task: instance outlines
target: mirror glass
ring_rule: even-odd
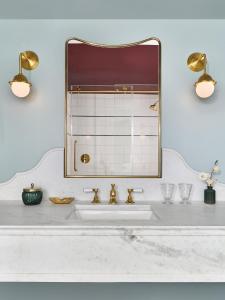
[[[65,177],[161,177],[160,113],[160,79],[161,51],[159,39],[151,38],[137,43],[116,46],[95,44],[77,39],[70,39],[66,44],[66,74],[65,145]]]

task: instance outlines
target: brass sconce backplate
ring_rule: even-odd
[[[90,159],[90,158],[89,154],[82,154],[81,157],[81,162],[85,164],[89,163]]]
[[[32,51],[25,51],[21,53],[21,64],[22,68],[26,69],[27,70],[33,70],[37,67],[39,63],[39,59],[36,53]]]
[[[204,53],[200,53],[196,52],[197,53],[193,53],[188,57],[187,64],[188,66],[192,71],[197,72],[204,70],[205,67],[207,62],[206,55]]]

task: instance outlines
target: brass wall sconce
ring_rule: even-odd
[[[207,98],[211,96],[214,93],[216,81],[206,72],[207,60],[206,54],[195,52],[197,53],[193,53],[188,57],[187,64],[190,69],[195,72],[203,71],[203,75],[201,75],[195,84],[196,95],[197,94],[200,98]]]
[[[24,51],[26,52],[21,52],[19,55],[19,72],[18,74],[14,76],[13,80],[9,82],[12,93],[16,96],[20,98],[24,98],[28,96],[30,92],[32,84],[30,83],[26,77],[22,72],[22,69],[29,70],[33,70],[37,67],[39,63],[39,59],[37,55],[37,54],[32,51]]]

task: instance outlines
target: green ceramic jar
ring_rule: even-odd
[[[35,188],[33,183],[32,183],[30,188],[25,188],[23,189],[22,198],[24,204],[27,205],[36,205],[41,203],[43,194],[40,188]]]
[[[216,191],[214,190],[212,186],[207,186],[207,189],[204,190],[204,203],[209,204],[215,204],[216,202]]]

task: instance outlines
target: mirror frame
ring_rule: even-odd
[[[157,37],[152,37],[136,42],[125,44],[120,44],[116,45],[96,43],[73,37],[67,40],[65,44],[65,92],[64,115],[64,178],[150,178],[162,178],[162,156],[161,133],[161,43],[160,39],[156,38]],[[159,99],[159,105],[158,128],[159,137],[158,142],[158,174],[149,176],[145,175],[105,175],[68,175],[67,172],[67,91],[67,85],[68,77],[67,79],[68,63],[68,55],[67,50],[69,42],[74,40],[79,43],[83,43],[87,45],[98,47],[111,48],[124,48],[133,46],[147,43],[147,42],[155,40],[159,46],[159,89],[158,93]]]

